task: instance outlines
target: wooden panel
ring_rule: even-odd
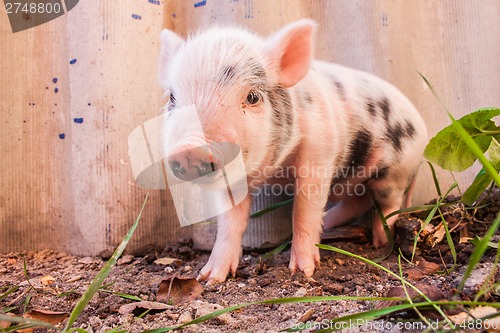
[[[0,134],[3,173],[0,179],[0,248],[1,252],[49,248],[84,255],[109,254],[122,238],[136,217],[146,192],[134,185],[128,154],[127,137],[132,129],[158,114],[161,106],[161,92],[157,85],[156,65],[158,49],[158,38],[163,22],[163,7],[147,1],[81,1],[71,12],[53,21],[29,30],[13,34],[6,20],[0,21],[0,70],[3,74],[0,78],[0,109],[3,125]],[[161,248],[168,241],[176,241],[178,234],[178,223],[167,191],[151,191],[150,199],[140,225],[128,249],[133,253],[152,246]]]

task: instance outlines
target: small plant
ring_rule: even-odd
[[[500,115],[500,108],[486,108],[480,109],[455,121],[450,125],[443,129],[434,137],[430,141],[425,150],[424,156],[430,161],[449,171],[458,172],[464,171],[472,166],[478,159],[483,163],[483,167],[479,172],[470,186],[462,195],[462,200],[466,205],[471,206],[478,198],[492,183],[494,179],[499,183],[498,173],[500,169],[500,127],[495,124],[491,118]]]

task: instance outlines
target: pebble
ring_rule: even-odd
[[[96,260],[95,258],[89,257],[84,257],[79,259],[78,258],[78,263],[85,264],[91,264],[95,262]]]
[[[468,279],[466,281],[463,290],[467,295],[475,295],[482,287],[494,267],[493,263],[486,262],[477,265],[473,271]],[[454,281],[458,284],[463,279],[463,274],[465,271],[465,266],[458,278]]]
[[[193,318],[190,311],[184,311],[178,318],[177,323],[179,324],[183,324],[188,322],[192,320],[193,320]]]
[[[133,255],[128,254],[123,256],[117,261],[117,265],[123,265],[131,263],[133,261],[134,257]]]
[[[224,308],[222,305],[210,303],[205,302],[200,300],[197,300],[192,303],[192,307],[196,310],[196,317],[200,317],[209,314],[213,312]],[[223,325],[229,325],[233,324],[235,320],[229,313],[225,313],[213,319],[214,320]]]
[[[294,297],[301,297],[306,295],[307,293],[307,292],[306,288],[302,287],[300,288],[294,293]]]

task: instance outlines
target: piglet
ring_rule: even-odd
[[[170,30],[162,30],[159,69],[160,83],[169,99],[164,112],[171,112],[188,105],[195,105],[204,133],[189,133],[181,139],[164,142],[165,149],[175,152],[168,162],[171,171],[182,179],[183,175],[204,176],[220,168],[209,149],[192,149],[222,142],[231,142],[239,145],[243,156],[249,192],[243,201],[218,217],[217,238],[208,262],[201,271],[198,278],[212,283],[224,281],[229,273],[235,274],[241,255],[242,236],[246,228],[252,197],[264,183],[284,185],[292,183],[294,188],[293,235],[289,267],[292,273],[300,269],[310,278],[320,261],[318,244],[323,229],[329,229],[361,216],[376,203],[384,216],[401,208],[406,194],[406,206],[411,202],[412,185],[420,164],[427,137],[424,121],[410,101],[392,85],[372,75],[331,63],[313,60],[315,21],[303,19],[284,27],[266,39],[244,29],[217,26],[198,32],[185,40]],[[378,213],[372,223],[372,240],[375,247],[385,246],[389,242]],[[174,127],[179,130],[188,125],[176,116]],[[392,232],[397,215],[387,218],[387,224]],[[324,212],[328,199],[336,203],[329,211]]]

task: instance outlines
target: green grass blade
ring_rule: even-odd
[[[357,323],[365,324],[370,320],[374,320],[393,313],[411,309],[414,308],[428,308],[438,306],[438,307],[445,306],[491,306],[496,308],[500,308],[500,303],[484,302],[458,301],[435,301],[437,302],[428,301],[426,302],[422,302],[410,304],[406,304],[394,305],[386,308],[370,310],[336,318],[330,321],[330,328],[315,330],[315,333],[337,332],[335,323],[345,323],[349,325],[343,325],[342,328],[349,329],[352,331],[358,326]],[[448,327],[452,328],[461,329],[460,324],[455,324],[451,323],[447,323]],[[355,326],[351,326],[351,324],[356,324]],[[291,331],[299,331],[298,329]]]
[[[422,205],[405,208],[395,211],[387,215],[386,218],[387,219],[395,215],[398,215],[408,213],[415,213],[420,212],[431,211],[436,205],[437,204],[433,204],[431,205]],[[442,203],[438,206],[441,207],[447,207],[453,205],[453,203]]]
[[[406,285],[415,291],[428,302],[431,302],[429,298],[421,291],[416,287],[404,279],[399,277],[399,275],[380,265],[368,259],[350,252],[334,247],[328,245],[320,244],[315,244],[321,249],[336,252],[342,254],[358,259],[379,269],[393,276],[398,279],[401,283]],[[443,311],[442,309],[437,306],[434,306],[435,310],[443,317],[445,321],[451,324],[450,320]]]
[[[6,298],[11,294],[15,292],[19,289],[19,286],[12,286],[11,288],[10,286],[8,290],[1,295],[0,296],[0,301],[1,301]]]
[[[431,170],[432,175],[435,186],[438,196],[439,197],[443,196],[442,195],[442,194],[440,186],[435,169],[432,163],[428,161],[427,162]]]
[[[445,235],[453,260],[453,266],[451,270],[453,270],[456,265],[457,256],[456,251],[451,234],[449,230],[448,225],[440,209],[438,209],[443,225],[445,229]],[[448,269],[445,265],[444,267],[448,274],[449,273]]]
[[[343,301],[347,300],[356,301],[404,301],[404,298],[382,297],[361,297],[339,296],[308,296],[304,297],[295,297],[275,299],[239,304],[215,311],[206,315],[196,318],[189,322],[177,326],[153,329],[144,331],[141,333],[161,333],[176,330],[213,319],[223,314],[228,313],[243,308],[254,305],[273,304],[305,303],[332,301]]]
[[[146,196],[140,211],[134,223],[124,238],[115,251],[112,256],[96,276],[86,291],[82,296],[71,313],[65,328],[64,327],[63,333],[68,331],[73,325],[81,313],[88,304],[93,296],[97,292],[115,264],[124,251],[136,228],[140,219],[144,209],[148,198],[149,192]]]
[[[282,252],[283,251],[288,247],[291,242],[292,238],[292,236],[290,236],[282,243],[272,250],[262,255],[262,259],[267,259]]]
[[[294,199],[292,198],[287,200],[286,200],[272,205],[268,207],[261,210],[255,212],[250,215],[250,218],[254,218],[259,217],[270,212],[275,210],[283,206],[293,203]]]
[[[408,291],[407,287],[403,282],[402,287],[403,288],[406,298],[406,299],[409,304],[413,304],[414,303]],[[401,263],[401,256],[398,256],[398,264],[399,276],[402,281],[404,279],[403,275],[403,271]],[[415,306],[413,309],[421,319],[424,322],[429,326],[429,322]]]
[[[103,289],[99,288],[99,291],[115,295],[122,298],[131,300],[136,301],[142,301],[144,300],[137,296],[124,293],[112,291],[112,290]]]
[[[475,267],[479,262],[488,248],[488,244],[493,236],[496,232],[500,226],[500,214],[497,214],[497,216],[493,223],[484,236],[477,244],[474,251],[470,257],[468,265],[463,277],[457,289],[458,294],[463,288],[467,279],[469,278],[473,271]]]

